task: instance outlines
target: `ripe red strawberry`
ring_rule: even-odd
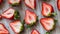
[[[48,16],[46,17],[51,16],[53,16],[51,15],[55,16],[55,13],[53,13],[54,11],[52,6],[51,5],[44,2],[42,4],[42,15],[44,16]]]
[[[25,19],[24,19],[26,24],[28,25],[32,25],[36,23],[37,19],[37,15],[33,12],[29,11],[31,10],[26,10]]]
[[[53,18],[42,18],[41,17],[40,22],[44,28],[48,31],[53,30],[55,25],[54,20]]]
[[[11,6],[19,5],[21,0],[8,0],[9,4],[13,5]]]
[[[0,23],[0,34],[9,34],[8,30],[6,29],[4,25]]]
[[[26,7],[27,6],[31,8],[34,9],[36,8],[36,0],[25,0]]]
[[[12,29],[16,34],[20,33],[23,29],[23,24],[18,20],[15,21],[10,23],[10,26]]]
[[[60,11],[60,0],[57,0],[57,6]]]
[[[0,19],[2,19],[2,16],[0,14]]]
[[[19,15],[18,11],[17,11],[12,8],[10,8],[6,10],[2,15],[4,18],[11,19],[19,19]]]
[[[41,34],[36,30],[32,30],[31,34]]]
[[[4,0],[0,0],[0,5],[3,1]]]

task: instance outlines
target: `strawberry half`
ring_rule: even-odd
[[[34,9],[36,8],[36,0],[25,0],[26,7],[27,6],[31,8]]]
[[[4,0],[0,0],[0,5],[3,1]]]
[[[53,30],[55,25],[54,20],[53,18],[42,18],[41,17],[40,22],[44,28],[48,31],[49,31]]]
[[[0,19],[2,19],[2,16],[0,14]]]
[[[0,34],[9,34],[8,30],[6,29],[4,25],[0,23]]]
[[[10,26],[12,29],[16,34],[20,33],[23,29],[23,24],[18,20],[15,21],[10,23]]]
[[[36,23],[37,19],[37,15],[33,12],[29,11],[31,10],[26,10],[25,19],[24,19],[26,24],[28,25],[32,25]]]
[[[33,29],[35,30],[32,30],[31,34],[40,34],[37,30]]]
[[[11,19],[16,19],[14,20],[19,19],[19,15],[18,11],[17,11],[12,8],[10,8],[6,10],[2,15],[4,18]]]
[[[46,17],[51,16],[53,16],[51,15],[55,16],[55,14],[52,6],[51,5],[44,2],[42,4],[42,15],[44,16],[48,16]]]
[[[60,0],[57,0],[57,6],[60,11]]]
[[[21,0],[8,0],[9,4],[11,4],[13,6],[19,5]]]

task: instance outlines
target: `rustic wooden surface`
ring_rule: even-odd
[[[15,7],[12,8],[19,10],[21,18],[21,21],[23,21],[25,14],[25,10],[30,9],[28,10],[34,11],[37,15],[40,21],[41,18],[43,18],[42,14],[41,16],[41,11],[42,7],[40,6],[42,6],[42,2],[44,1],[40,0],[36,0],[37,4],[37,6],[35,10],[33,10],[27,7],[26,6],[24,3],[24,1],[22,0],[21,4],[19,5],[21,6]],[[51,34],[60,34],[60,22],[59,24],[60,20],[60,14],[59,16],[60,12],[57,8],[57,0],[51,0],[49,1],[45,1],[48,3],[52,5],[54,9],[54,10],[57,14],[57,16],[53,17],[59,21],[56,23],[56,27],[54,31],[53,30]],[[41,34],[45,34],[46,30],[44,29],[40,23],[41,22],[37,22],[36,26],[33,27],[28,29],[26,27],[23,33],[22,31],[22,34],[31,34],[32,29],[34,29],[34,28],[38,30]],[[14,33],[10,27],[9,24],[12,20],[4,19],[4,17],[1,21],[0,19],[1,23],[3,23],[5,25],[8,30],[9,30],[10,34],[14,34]],[[9,8],[10,7],[11,7],[8,3],[8,1],[6,0],[4,0],[4,2],[1,8],[0,9],[0,14],[2,14],[2,12]]]

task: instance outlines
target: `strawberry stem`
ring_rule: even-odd
[[[58,14],[56,13],[52,13],[53,16],[56,16]]]
[[[54,20],[55,24],[58,20]]]
[[[46,1],[48,0],[43,0]]]
[[[14,14],[14,19],[16,20],[20,19],[19,12],[16,10]]]
[[[23,20],[22,22],[23,26],[25,24],[25,20]]]

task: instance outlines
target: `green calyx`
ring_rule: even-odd
[[[46,34],[50,34],[50,32],[46,32]]]
[[[21,3],[15,3],[10,5],[15,6],[16,6],[20,4]]]
[[[18,34],[21,34],[24,30],[24,23],[23,25],[21,21],[21,25],[20,28],[21,26],[20,31]]]
[[[20,19],[19,12],[16,10],[14,14],[14,20],[16,20]]]
[[[28,28],[29,28],[35,25],[38,20],[38,16],[37,15],[36,21],[31,23],[32,24],[28,24],[27,27]]]
[[[50,13],[45,17],[53,17],[57,15],[57,13],[53,12],[55,13]]]
[[[37,23],[35,22],[32,23],[28,25],[27,24],[27,28],[29,28],[35,25]]]
[[[22,34],[20,33],[24,30],[24,26],[22,25],[20,30],[22,30],[17,34]]]
[[[52,16],[56,16],[58,14],[56,13],[52,13]]]

